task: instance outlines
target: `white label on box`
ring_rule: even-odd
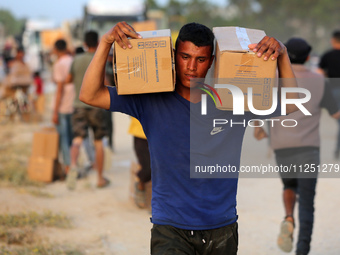
[[[149,38],[160,37],[171,36],[171,30],[169,29],[163,29],[161,30],[145,31],[137,32],[144,38]]]

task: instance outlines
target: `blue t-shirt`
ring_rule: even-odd
[[[217,110],[211,99],[207,102],[208,113],[205,117],[201,115],[201,104],[192,104],[175,92],[133,95],[122,95],[118,96],[115,88],[109,87],[111,102],[110,110],[125,113],[138,119],[141,123],[148,140],[151,160],[152,178],[152,224],[170,225],[178,228],[190,230],[201,230],[219,228],[237,221],[236,203],[237,185],[238,180],[235,174],[228,178],[210,178],[217,176],[204,172],[204,166],[232,166],[239,169],[242,143],[246,125],[248,120],[255,116],[249,112],[236,116],[230,111]],[[190,178],[190,171],[200,170],[204,173],[197,178]],[[213,126],[213,119],[218,119],[229,122],[225,125]],[[235,123],[231,128],[230,124],[231,120]]]

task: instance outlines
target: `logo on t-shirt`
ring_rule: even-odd
[[[209,133],[212,135],[214,135],[223,131],[225,130],[221,128],[223,127],[214,127],[212,131]]]

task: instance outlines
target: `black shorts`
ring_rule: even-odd
[[[154,255],[207,255],[236,255],[238,248],[238,227],[237,222],[220,228],[208,230],[185,230],[166,225],[160,225],[154,224],[154,225],[151,231],[151,254]]]
[[[74,137],[79,137],[86,138],[88,135],[88,128],[91,128],[93,131],[95,141],[96,140],[101,140],[104,136],[108,135],[106,115],[105,114],[105,110],[97,108],[75,108],[74,112],[72,115],[72,128]]]

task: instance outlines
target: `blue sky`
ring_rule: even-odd
[[[55,22],[59,25],[62,21],[66,20],[70,20],[74,19],[81,18],[83,14],[83,9],[88,0],[0,0],[0,9],[6,9],[11,11],[13,15],[17,18],[39,18],[43,17],[48,18]],[[168,0],[157,0],[158,3],[162,5],[168,2]],[[218,3],[224,3],[226,0],[211,0],[211,2]]]

